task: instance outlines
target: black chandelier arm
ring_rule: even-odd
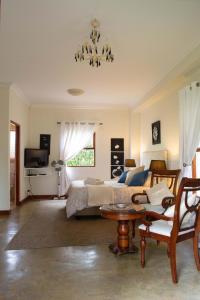
[[[114,60],[114,56],[112,53],[111,47],[107,44],[102,47],[102,49],[98,49],[98,45],[101,35],[99,30],[97,30],[100,24],[98,20],[94,19],[91,23],[92,27],[93,27],[91,32],[90,35],[90,40],[92,41],[92,45],[87,42],[82,45],[81,44],[80,50],[78,50],[75,54],[75,62],[87,60],[89,61],[89,65],[93,67],[95,66],[97,67],[101,66],[102,61],[111,62],[115,61]]]

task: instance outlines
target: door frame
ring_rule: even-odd
[[[16,142],[15,146],[16,164],[15,166],[16,170],[16,191],[15,189],[16,197],[16,206],[20,205],[20,125],[17,123],[11,120],[10,119],[10,123],[14,124],[16,129]]]
[[[192,165],[192,178],[196,178],[196,153],[199,152],[200,152],[200,148],[197,148],[194,159],[193,158]]]

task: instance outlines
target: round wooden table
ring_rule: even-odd
[[[137,211],[133,209],[119,209],[114,205],[105,205],[101,207],[100,208],[102,217],[113,220],[118,221],[117,234],[118,235],[117,239],[117,243],[112,243],[114,244],[109,245],[109,249],[115,254],[119,254],[134,253],[138,252],[138,248],[134,245],[133,241],[135,236],[135,221],[138,219],[142,219],[144,216],[145,209],[143,207],[142,209]],[[129,239],[129,221],[132,221],[132,241],[130,244]],[[132,204],[136,207],[138,205]]]

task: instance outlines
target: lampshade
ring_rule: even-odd
[[[132,167],[136,167],[136,164],[134,159],[125,159],[125,167],[129,167],[128,168]]]
[[[166,169],[166,164],[165,160],[151,160],[150,166],[149,169],[150,171],[155,170],[166,170],[167,168]]]

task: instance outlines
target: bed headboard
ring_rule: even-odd
[[[167,165],[167,150],[161,150],[159,151],[148,151],[144,152],[141,154],[141,158],[140,165],[144,165],[146,170],[147,169],[148,169],[150,165],[151,160],[165,160]]]

